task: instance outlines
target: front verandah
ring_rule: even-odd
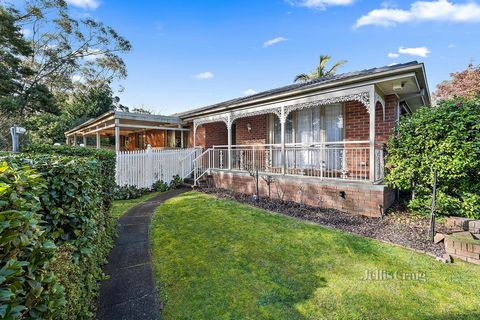
[[[345,90],[340,90],[300,99],[221,114],[194,120],[193,133],[196,138],[198,126],[221,121],[226,125],[227,144],[210,146],[196,161],[196,181],[206,173],[215,170],[225,170],[245,172],[258,170],[261,174],[308,176],[319,178],[368,182],[379,182],[383,177],[383,144],[375,140],[383,119],[385,123],[385,102],[373,85]],[[241,135],[238,124],[253,132],[252,123],[243,121],[247,118],[253,120],[263,116],[265,120],[271,118],[264,126],[266,129],[262,140],[257,131],[254,140]],[[292,114],[296,120],[297,127],[292,129]],[[248,142],[244,144],[233,144],[233,140],[243,142]],[[206,132],[204,136],[215,135],[215,132]],[[390,103],[391,110],[395,109],[394,103]],[[300,121],[307,125],[299,125]],[[377,115],[375,108],[380,110]]]
[[[189,146],[189,129],[183,127],[183,122],[179,117],[111,111],[95,119],[90,120],[66,133],[66,145],[77,145],[81,143],[86,147],[88,141],[94,141],[95,148],[102,148],[102,138],[107,137],[114,141],[112,146],[116,152],[123,151],[144,150],[149,145],[154,148],[185,148]]]

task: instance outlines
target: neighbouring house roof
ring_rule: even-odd
[[[384,77],[409,72],[414,72],[420,87],[425,90],[424,104],[430,105],[430,96],[427,82],[423,63],[415,61],[405,63],[392,65],[339,74],[302,83],[297,83],[265,91],[251,95],[229,100],[215,104],[190,110],[183,112],[174,114],[174,116],[178,116],[185,120],[193,119],[197,116],[201,116],[219,111],[223,111],[254,104],[260,101],[271,99],[275,99],[281,96],[289,94],[300,94],[312,90],[316,90],[360,82],[376,80],[380,81]]]
[[[104,125],[108,130],[116,119],[121,119],[123,124],[133,126],[136,124],[150,127],[153,126],[177,126],[182,124],[183,122],[179,116],[170,116],[135,113],[115,111],[109,111],[96,118],[87,121],[65,132],[66,137],[74,133],[86,131],[88,128],[92,128],[98,125],[101,129]]]

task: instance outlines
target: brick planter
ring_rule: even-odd
[[[480,265],[480,234],[475,235],[467,231],[465,232],[460,232],[451,234],[446,236],[445,241],[445,249],[448,254],[455,258],[462,259],[462,260]]]

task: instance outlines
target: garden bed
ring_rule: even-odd
[[[444,243],[435,244],[431,243],[428,237],[429,221],[428,217],[415,216],[394,208],[386,215],[382,218],[370,218],[361,216],[357,216],[342,212],[338,210],[314,207],[300,204],[295,202],[285,201],[263,197],[257,202],[252,201],[252,196],[223,189],[211,188],[203,188],[198,191],[213,195],[218,198],[235,200],[241,203],[249,204],[260,208],[298,218],[355,234],[399,245],[440,257],[445,254]],[[437,223],[437,232],[446,232],[445,228],[443,224]]]

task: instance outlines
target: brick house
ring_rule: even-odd
[[[420,107],[430,105],[429,90],[423,63],[413,62],[343,74],[304,83],[295,84],[173,115],[178,120],[175,124],[185,135],[187,141],[183,146],[201,147],[203,152],[195,161],[194,179],[195,183],[209,175],[215,186],[249,194],[255,194],[255,183],[251,174],[258,171],[260,196],[269,194],[273,197],[300,202],[310,205],[333,208],[352,213],[375,217],[380,216],[394,201],[394,192],[383,184],[385,143],[391,135],[400,116],[410,114]],[[268,186],[266,182],[268,176],[273,182]],[[70,130],[69,135],[76,133]]]
[[[271,196],[317,206],[334,208],[355,214],[377,217],[393,203],[395,196],[394,192],[383,184],[384,147],[401,115],[410,114],[421,106],[430,105],[429,91],[423,63],[414,62],[348,73],[284,87],[178,114],[190,128],[191,145],[202,146],[204,153],[197,160],[196,179],[201,179],[203,175],[211,174],[215,186],[251,194],[255,194],[255,183],[250,174],[258,170],[260,176],[275,179],[270,185]],[[268,186],[264,178],[259,178],[259,195],[268,195]]]

